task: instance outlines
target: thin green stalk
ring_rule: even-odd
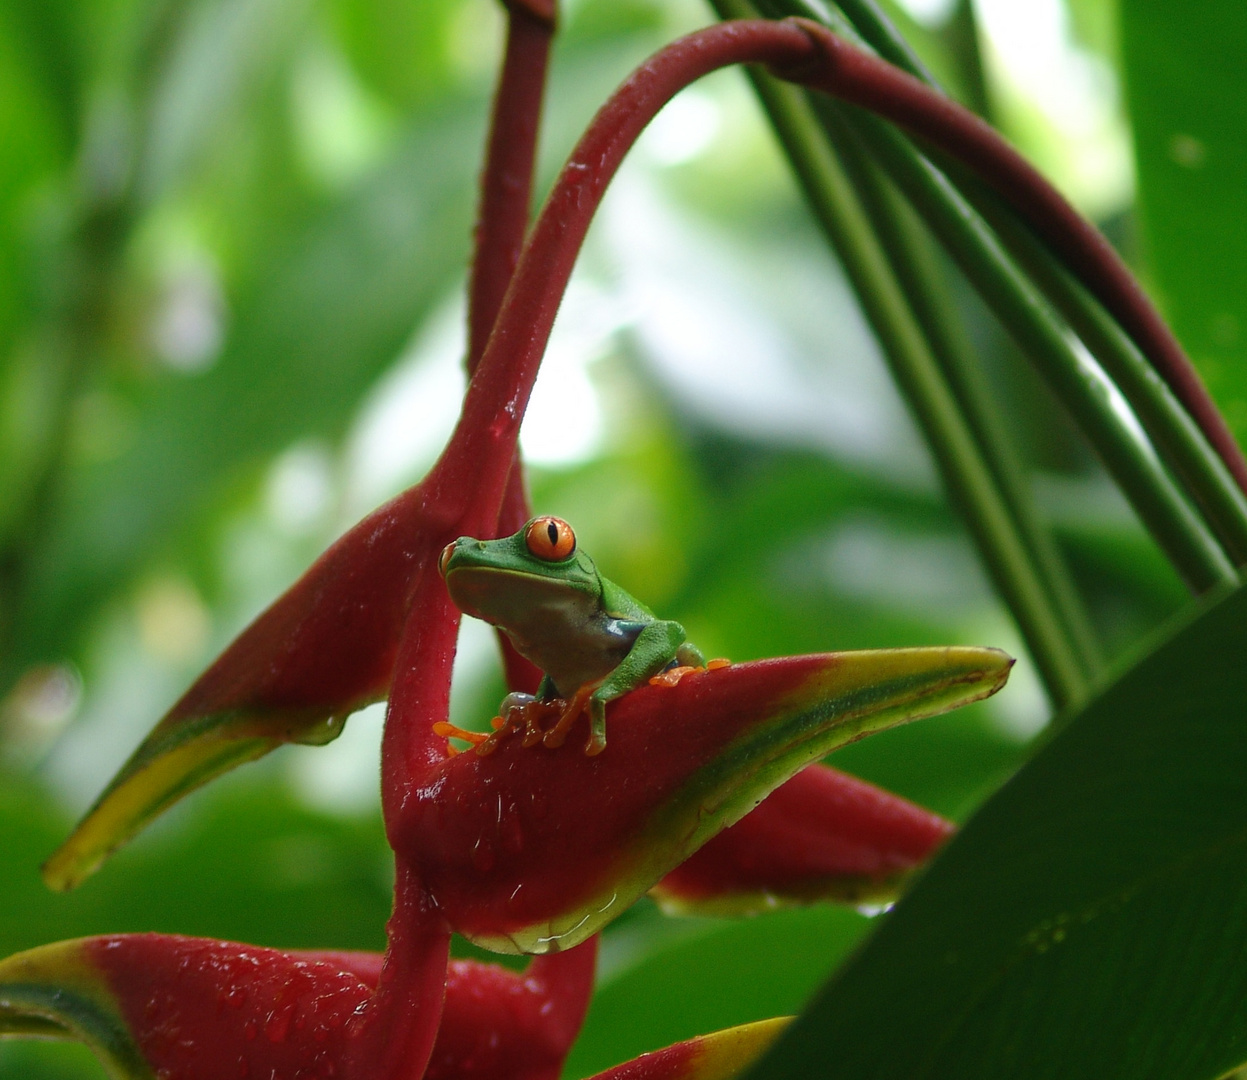
[[[1181,480],[1235,565],[1247,563],[1247,499],[1202,431],[1133,342],[1039,240],[976,179],[956,170],[950,173],[955,184],[993,224],[1013,254],[1035,278],[1034,282],[1064,317],[1121,390],[1153,444]],[[806,0],[764,0],[759,6],[776,17],[795,14],[814,18],[851,39],[862,40],[890,62],[935,87],[936,82],[909,45],[884,16],[874,0],[839,0],[840,11],[822,12]],[[966,216],[964,206],[950,212]]]
[[[1053,303],[1125,395],[1160,454],[1179,477],[1236,565],[1247,565],[1247,499],[1192,418],[1129,337],[1043,244],[988,192],[967,180],[955,178],[1033,280]]]
[[[931,85],[936,85],[934,77],[896,28],[887,18],[874,0],[833,0],[848,21],[847,25],[843,24],[833,10],[831,20],[821,8],[808,0],[762,0],[758,7],[773,17],[795,15],[810,18],[829,26],[839,34],[851,27],[854,37],[865,42],[884,59],[902,68]]]
[[[1230,561],[1163,467],[1149,442],[1113,401],[1103,372],[1075,340],[992,232],[951,183],[890,125],[863,111],[819,99],[816,110],[829,116],[833,125],[844,115],[861,142],[911,201],[1076,420],[1146,526],[1192,589],[1197,592],[1238,580]]]
[[[951,496],[962,511],[980,547],[994,581],[1014,615],[1057,708],[1084,699],[1088,689],[1079,654],[1053,604],[1046,586],[942,375],[845,172],[828,147],[801,92],[758,73],[754,81],[819,222],[837,250],[900,386],[926,435]],[[734,0],[715,0],[725,8],[736,7]]]
[[[1012,442],[981,375],[972,348],[960,324],[929,239],[910,208],[846,130],[829,132],[835,151],[847,167],[863,203],[947,383],[1024,544],[1088,676],[1098,673],[1102,659],[1097,637],[1063,559],[1038,513]]]

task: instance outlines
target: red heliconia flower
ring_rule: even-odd
[[[398,873],[387,957],[282,951],[160,935],[130,935],[45,946],[0,963],[0,1028],[34,1034],[54,1027],[89,1042],[119,1075],[201,1080],[226,1076],[417,1078],[425,1074],[452,1077],[555,1076],[583,1014],[592,977],[593,934],[723,828],[744,817],[742,832],[689,874],[659,888],[699,900],[760,893],[809,899],[847,867],[851,881],[885,881],[911,857],[926,854],[948,831],[936,818],[819,766],[801,773],[772,810],[757,813],[754,839],[746,815],[768,792],[838,744],[991,693],[1003,683],[1012,661],[995,650],[954,648],[846,653],[747,663],[686,678],[675,687],[643,687],[613,704],[609,751],[591,759],[570,741],[554,751],[506,740],[493,754],[432,755],[413,772],[390,821]],[[521,977],[486,965],[447,964],[451,929],[498,951],[547,952]],[[815,819],[834,827],[845,802],[863,830],[855,858],[807,850]],[[635,1067],[676,1077],[706,1057],[697,1042],[682,1056],[657,1057]]]
[[[539,953],[576,944],[605,925],[725,827],[739,820],[777,786],[834,748],[869,733],[987,695],[1002,685],[1012,661],[996,650],[953,648],[849,652],[746,663],[685,678],[676,687],[645,686],[615,702],[609,713],[610,746],[591,759],[571,739],[556,750],[524,748],[518,739],[506,740],[488,757],[469,753],[441,759],[415,774],[390,834],[397,856],[420,879],[441,916],[460,934],[495,951]],[[782,892],[826,876],[827,859],[814,857],[801,872],[797,852],[811,830],[823,830],[838,817],[839,774],[821,773],[799,780],[793,790],[781,789],[781,807],[758,818],[761,844],[746,836],[730,857],[723,848],[715,859],[723,877],[711,887]],[[947,833],[947,825],[925,815],[915,830],[913,810],[899,814],[872,788],[873,804],[863,799],[863,788],[854,793],[858,823],[868,825],[858,844],[872,852],[849,870],[856,884],[865,878],[887,879],[898,850],[927,854]],[[767,832],[784,836],[773,866],[750,874],[749,861],[763,859]],[[804,808],[817,815],[801,823]]]
[[[0,1033],[76,1038],[91,1047],[111,1077],[152,1080],[340,1079],[362,1074],[349,1066],[351,1048],[359,1040],[361,1011],[380,975],[380,954],[340,952],[289,953],[204,939],[139,934],[80,939],[34,949],[0,963]],[[595,942],[570,951],[534,959],[522,974],[474,961],[452,961],[447,972],[445,1010],[427,1070],[395,1074],[428,1080],[555,1080],[581,1024],[593,975]],[[601,1075],[670,1080],[711,1080],[731,1074],[767,1046],[783,1025],[770,1021],[683,1043]]]
[[[365,1008],[380,978],[381,954],[338,952],[291,953],[211,940],[148,933],[81,939],[35,949],[0,962],[0,1033],[56,1033],[86,1041],[112,1075],[212,1080],[283,1077],[346,1077],[364,1027]],[[425,1078],[436,1080],[554,1080],[581,1025],[593,978],[596,941],[575,950],[533,960],[523,974],[475,961],[453,961],[446,973],[445,1006]]]
[[[655,111],[687,82],[726,63],[763,62],[804,81],[827,83],[840,59],[811,27],[760,22],[722,25],[675,43],[624,84],[577,146],[511,274],[525,215],[502,173],[516,169],[526,211],[535,112],[519,150],[504,137],[506,109],[541,96],[526,55],[543,63],[554,13],[540,0],[512,0],[507,72],[498,97],[473,285],[471,379],[456,432],[429,477],[352,528],[234,642],[159,723],[44,870],[52,887],[71,888],[162,809],[219,773],[288,741],[329,742],[353,709],[389,697],[382,753],[383,812],[397,872],[386,954],[300,953],[162,935],[123,935],[49,945],[0,962],[0,1033],[67,1034],[88,1042],[117,1077],[411,1080],[427,1077],[533,1080],[556,1076],[583,1017],[591,988],[596,932],[650,888],[669,906],[737,908],[829,897],[855,900],[885,895],[949,833],[938,817],[814,763],[847,741],[987,696],[1004,684],[1012,661],[997,649],[955,648],[832,653],[737,664],[687,677],[675,686],[644,686],[611,704],[609,750],[589,759],[573,739],[553,751],[506,739],[492,755],[450,754],[432,726],[446,719],[458,617],[435,566],[448,540],[514,530],[525,511],[515,440],[553,319],[590,217],[622,156]],[[752,1060],[779,1028],[760,1023],[680,1045],[609,1071],[610,1077],[715,1079]],[[496,951],[542,953],[523,974],[448,958],[452,930]],[[512,656],[512,683],[532,678]]]

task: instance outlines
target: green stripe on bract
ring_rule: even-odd
[[[77,886],[111,854],[168,807],[197,788],[238,765],[261,757],[287,742],[325,744],[340,735],[350,708],[332,716],[320,709],[263,713],[238,711],[182,720],[164,720],[149,734],[64,843],[43,865],[44,882],[58,892]]]
[[[0,961],[0,1035],[71,1038],[82,1042],[94,1052],[111,1080],[154,1080],[154,1074],[137,1048],[101,973],[83,957],[80,939],[39,947]]]
[[[686,836],[682,857],[694,851],[711,836],[743,817],[766,795],[806,765],[847,744],[875,732],[949,711],[991,695],[1004,684],[1013,660],[996,649],[958,647],[875,650],[835,654],[836,660],[790,693],[773,721],[755,726],[728,746],[721,755],[691,778],[680,799],[661,812],[637,842],[642,867],[666,836]]]

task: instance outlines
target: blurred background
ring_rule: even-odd
[[[292,947],[382,948],[391,872],[377,802],[380,707],[358,714],[330,748],[287,748],[187,799],[73,895],[46,893],[36,869],[140,739],[208,661],[343,529],[424,474],[452,427],[463,386],[464,286],[481,139],[504,22],[493,0],[4,0],[0,5],[0,954],[86,933],[156,929]],[[680,619],[707,654],[741,659],[817,650],[951,643],[999,645],[1021,658],[1007,690],[987,704],[870,739],[836,754],[835,764],[958,819],[1008,776],[1049,720],[1050,708],[1007,612],[996,599],[835,261],[814,229],[743,78],[724,72],[683,93],[648,130],[609,194],[569,291],[522,435],[535,508],[568,518],[605,573],[665,616]],[[1124,109],[1116,3],[1109,0],[904,0],[888,10],[951,91],[995,122],[1138,262],[1134,155]],[[665,919],[646,901],[607,931],[598,996],[567,1073],[576,1078],[674,1039],[795,1009],[869,925],[870,913],[823,908],[775,913],[742,923]],[[1021,438],[1034,486],[1113,656],[1124,656],[1185,602],[1184,590],[1059,410],[985,311],[949,270],[996,396]],[[565,0],[542,147],[543,186],[613,85],[658,45],[711,19],[698,0]],[[457,662],[453,718],[470,726],[491,714],[504,690],[489,632],[468,622]],[[78,1046],[0,1042],[3,1080],[103,1076]],[[1199,168],[1205,144],[1189,134],[1158,151],[1176,168]],[[1237,347],[1237,323],[1199,322],[1211,346]]]

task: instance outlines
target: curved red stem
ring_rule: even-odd
[[[500,437],[513,438],[555,315],[583,237],[606,186],[632,142],[661,106],[683,87],[716,68],[738,63],[765,63],[780,76],[865,107],[923,137],[964,162],[1003,195],[1068,263],[1142,349],[1187,409],[1243,489],[1247,492],[1247,460],[1179,343],[1113,249],[1044,178],[983,121],[904,72],[840,40],[824,28],[807,20],[725,22],[676,41],[638,68],[597,115],[563,171],[530,238],[481,361],[482,368],[502,368],[473,383],[461,425],[488,426]]]
[[[873,111],[957,158],[988,183],[1061,258],[1138,345],[1199,426],[1241,488],[1247,493],[1247,459],[1180,343],[1108,241],[1076,211],[1049,182],[981,118],[904,71],[845,42],[817,23],[796,19],[823,50],[826,61],[808,74],[776,73]]]
[[[376,990],[368,1002],[356,1053],[352,1056],[347,1073],[349,1080],[421,1080],[435,1043],[443,1008],[449,951],[450,933],[426,895],[416,873],[400,858],[396,860],[395,903],[387,929],[387,949]]]
[[[560,302],[585,233],[609,181],[635,139],[662,106],[680,90],[704,74],[732,64],[756,62],[782,66],[818,59],[818,51],[810,37],[793,23],[750,21],[720,24],[688,36],[663,49],[629,77],[596,116],[563,169],[528,240],[466,398],[462,418],[453,440],[514,439]]]
[[[550,19],[539,19],[514,3],[509,8],[507,45],[494,101],[486,159],[481,178],[481,192],[469,291],[469,333],[467,366],[470,375],[480,360],[520,254],[528,224],[535,155],[553,26]]]
[[[470,376],[480,360],[520,255],[528,224],[537,141],[551,43],[555,27],[554,0],[509,0],[508,7],[508,34],[503,66],[494,99],[487,153],[481,179],[481,195],[469,292],[467,368]],[[507,535],[517,531],[530,515],[521,457],[515,452],[494,535]],[[534,693],[541,673],[515,650],[509,639],[500,630],[497,634],[509,688]]]

